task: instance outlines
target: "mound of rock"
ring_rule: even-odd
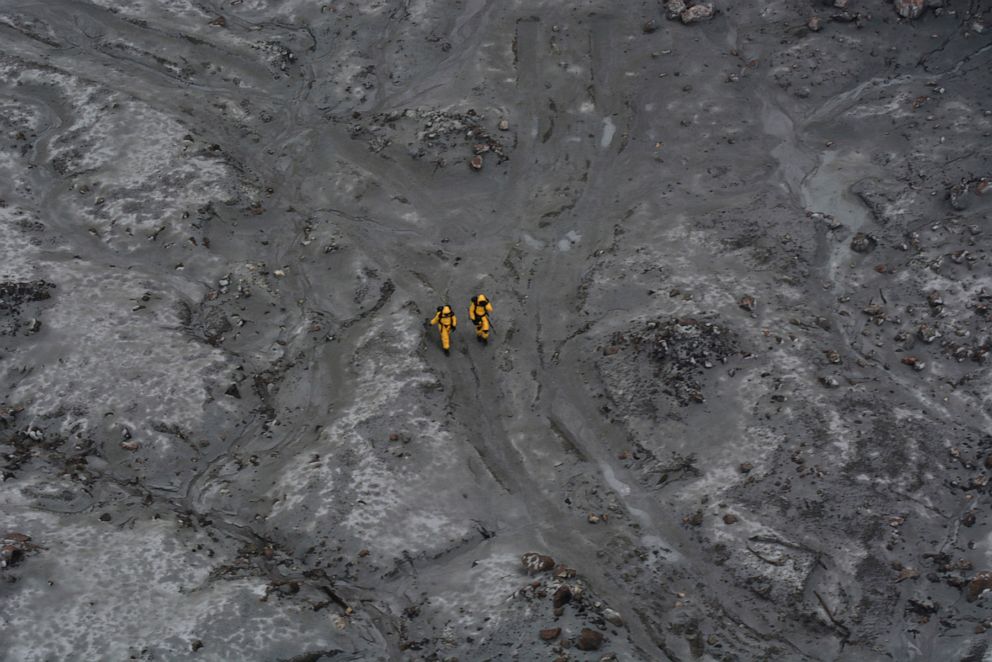
[[[611,354],[622,348],[630,348],[636,357],[646,356],[655,368],[655,372],[663,384],[663,392],[673,396],[682,405],[703,400],[701,384],[699,380],[702,371],[723,363],[738,351],[735,336],[726,328],[713,322],[687,318],[673,318],[668,320],[648,322],[641,330],[627,333],[618,332],[613,335],[604,353]]]

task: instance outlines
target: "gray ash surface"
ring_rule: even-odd
[[[990,218],[992,201],[992,5],[978,0],[786,0],[779,2],[475,0],[335,1],[57,0],[0,5],[0,660],[722,660],[868,661],[990,659],[992,426]],[[462,320],[447,358],[423,319],[448,302]],[[482,346],[467,318],[469,298],[482,291],[493,301],[493,336]]]

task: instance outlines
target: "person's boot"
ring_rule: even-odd
[[[443,350],[445,355],[448,356],[450,356],[450,349],[448,348],[444,348]]]

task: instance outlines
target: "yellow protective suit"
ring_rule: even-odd
[[[431,326],[437,325],[439,329],[441,339],[442,347],[446,355],[450,353],[450,333],[457,328],[457,318],[449,305],[438,306],[435,316],[430,321]]]
[[[471,303],[469,309],[469,318],[476,326],[477,338],[480,342],[487,343],[491,328],[489,314],[493,312],[493,308],[490,302],[484,294],[480,294],[471,299]]]

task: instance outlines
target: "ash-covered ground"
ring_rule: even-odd
[[[743,2],[552,0],[167,0],[0,2],[0,429],[0,657],[6,660],[968,660],[992,660],[992,523],[988,482],[992,471],[992,269],[992,4],[983,0],[791,0]],[[493,299],[495,335],[487,347],[476,344],[466,307],[478,291]],[[423,320],[445,301],[462,317],[449,358]]]

